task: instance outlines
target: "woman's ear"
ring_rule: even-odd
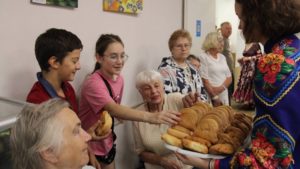
[[[48,163],[52,163],[53,164],[58,162],[58,159],[56,155],[53,151],[52,149],[48,148],[48,149],[40,151],[40,154],[43,159],[44,160],[48,162]]]
[[[50,64],[50,68],[58,69],[56,68],[58,68],[60,64],[57,60],[57,57],[53,56],[51,56],[48,61],[49,66]]]

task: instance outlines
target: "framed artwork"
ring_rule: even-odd
[[[78,6],[78,0],[31,0],[32,3],[40,4],[49,5],[58,6],[62,7],[77,8]]]
[[[116,12],[123,13],[133,14],[137,14],[143,10],[143,0],[103,0],[103,10],[106,11]]]

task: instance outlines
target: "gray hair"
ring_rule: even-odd
[[[46,150],[50,148],[55,154],[58,154],[62,145],[63,141],[63,134],[64,124],[57,120],[56,115],[64,108],[69,107],[69,104],[65,101],[57,98],[49,100],[38,105],[31,104],[25,105],[18,117],[18,119],[14,125],[11,130],[11,134],[10,139],[12,155],[14,169],[39,169],[44,168],[44,164],[43,159],[40,152]]]
[[[220,43],[219,41],[223,39],[221,35],[217,32],[211,32],[207,34],[204,41],[202,45],[202,49],[205,51],[206,51],[212,48],[218,48],[219,43]]]
[[[140,72],[136,77],[136,88],[139,89],[144,85],[149,83],[153,81],[158,81],[162,83],[162,77],[160,73],[154,70],[147,70]]]

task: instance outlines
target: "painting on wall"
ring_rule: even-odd
[[[46,5],[50,5],[63,7],[76,8],[78,7],[78,0],[31,0],[32,3],[42,4]]]
[[[106,11],[116,12],[123,13],[133,14],[137,14],[143,10],[143,0],[103,0],[103,10]]]

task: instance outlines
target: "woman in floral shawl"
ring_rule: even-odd
[[[230,157],[220,160],[211,160],[189,157],[178,154],[178,157],[184,162],[202,168],[216,169],[220,168],[225,169],[229,168],[248,169],[272,169],[279,168],[300,169],[300,129],[299,131],[300,115],[299,107],[300,101],[300,17],[300,0],[265,0],[261,1],[255,0],[236,0],[235,9],[240,21],[239,27],[242,31],[247,43],[254,42],[261,42],[264,46],[266,55],[259,58],[256,63],[256,69],[254,81],[254,97],[256,108],[256,116],[254,120],[253,129],[251,137],[251,144],[248,148],[240,150]]]

